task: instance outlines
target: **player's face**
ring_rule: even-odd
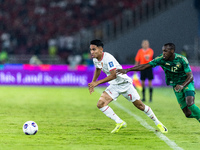
[[[145,39],[142,43],[142,48],[145,49],[149,48],[149,42],[146,40]]]
[[[103,49],[100,45],[99,47],[95,45],[92,45],[91,43],[90,47],[90,51],[92,58],[97,58],[99,61],[101,59],[103,51]]]
[[[170,49],[172,48],[168,46],[163,46],[162,50],[163,52],[163,58],[166,60],[173,60],[174,54],[174,50]]]

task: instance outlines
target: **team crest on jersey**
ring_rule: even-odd
[[[113,62],[111,62],[113,61],[109,62],[109,66],[112,67],[114,66]]]
[[[144,56],[147,61],[149,60],[150,56],[148,55],[146,55]]]
[[[182,66],[180,62],[177,62],[176,66],[179,68],[181,68],[181,66]]]
[[[103,62],[101,62],[101,66],[103,67]]]

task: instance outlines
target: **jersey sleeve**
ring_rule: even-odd
[[[190,69],[189,63],[186,57],[183,57],[182,62],[183,60],[183,66],[185,73],[191,72],[191,67]]]
[[[153,49],[151,49],[150,56],[150,60],[153,60],[154,53]]]
[[[115,61],[114,57],[109,57],[108,62],[107,60],[108,70],[111,71],[117,68],[116,66],[117,64],[116,63],[116,59]]]
[[[140,50],[139,50],[136,55],[135,60],[136,62],[140,62]]]
[[[153,67],[155,67],[161,64],[161,60],[163,56],[161,55],[159,56],[156,57],[156,58],[149,62],[149,64]]]

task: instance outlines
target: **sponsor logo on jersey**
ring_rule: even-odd
[[[109,66],[112,67],[114,66],[113,62],[111,62],[113,61],[109,62]]]

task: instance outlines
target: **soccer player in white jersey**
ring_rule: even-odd
[[[116,74],[116,69],[122,69],[122,67],[114,57],[110,54],[106,52],[103,52],[103,44],[101,40],[92,40],[90,43],[90,48],[91,56],[93,57],[93,61],[96,68],[94,74],[92,82],[88,84],[90,94],[94,91],[94,87],[98,86],[100,84],[107,82],[110,84],[106,89],[101,95],[98,102],[97,101],[97,106],[106,116],[110,118],[116,122],[116,127],[110,133],[114,133],[118,132],[121,128],[127,127],[127,123],[120,118],[117,114],[115,114],[111,107],[107,105],[112,101],[117,99],[120,94],[121,94],[129,101],[140,110],[144,112],[149,118],[151,118],[162,133],[167,133],[168,131],[167,129],[157,118],[150,107],[144,104],[140,99],[140,97],[138,93],[134,87],[133,87],[131,78],[130,78],[125,74]],[[103,79],[99,80],[97,80],[101,72],[101,70],[108,76]]]

